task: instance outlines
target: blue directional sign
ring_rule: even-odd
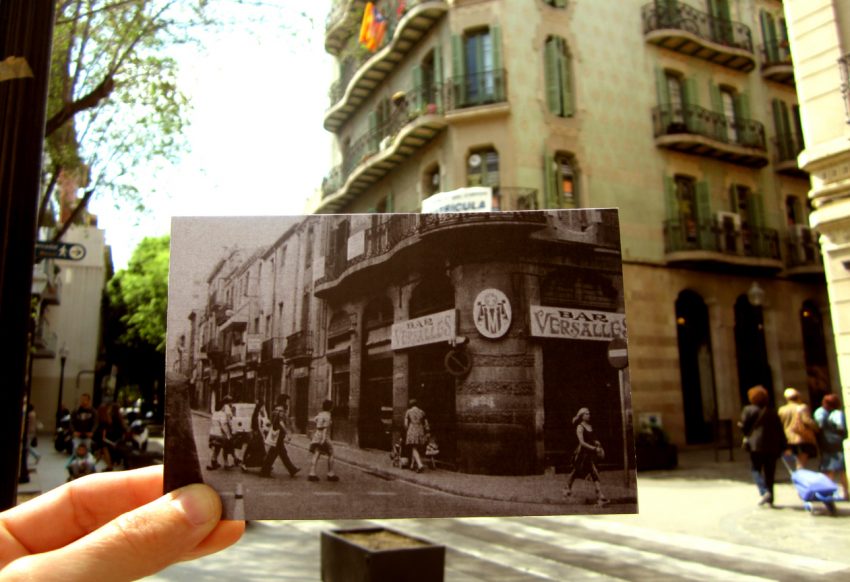
[[[83,245],[75,243],[52,242],[44,241],[38,241],[35,245],[35,259],[38,260],[48,258],[77,261],[82,260],[86,255],[86,250]]]

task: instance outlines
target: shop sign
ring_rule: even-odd
[[[485,289],[478,294],[474,301],[473,317],[476,328],[483,336],[492,339],[496,339],[505,335],[510,327],[512,316],[511,305],[506,295],[498,289]]]
[[[455,309],[448,310],[393,324],[392,331],[391,345],[393,350],[399,350],[433,343],[448,342],[456,337],[456,328],[457,318]]]
[[[531,305],[530,310],[530,318],[531,336],[538,337],[586,340],[609,341],[615,338],[627,338],[627,332],[625,314],[599,311],[541,306]]]
[[[427,198],[422,201],[422,213],[447,213],[470,212],[489,212],[493,210],[492,196],[492,187],[468,187],[450,191],[437,193]]]
[[[247,352],[250,353],[257,353],[261,351],[262,345],[262,335],[258,334],[250,334],[246,336],[246,340],[245,340]]]

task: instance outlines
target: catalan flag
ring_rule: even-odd
[[[385,17],[372,2],[368,2],[365,7],[363,19],[361,25],[359,40],[360,44],[370,51],[375,52],[380,48],[387,28],[387,22]]]

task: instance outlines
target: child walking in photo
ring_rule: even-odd
[[[316,431],[315,429],[309,449],[313,455],[310,470],[308,477],[308,481],[320,481],[316,473],[317,464],[321,455],[327,456],[327,480],[333,482],[339,481],[339,477],[334,473],[333,468],[334,455],[333,448],[330,438],[330,431],[332,422],[331,413],[333,405],[332,401],[328,400],[324,400],[322,407],[322,412],[318,413],[315,419]]]

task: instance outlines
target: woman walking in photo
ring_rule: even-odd
[[[424,411],[418,407],[416,399],[410,399],[409,406],[404,418],[404,424],[406,432],[406,436],[405,443],[411,448],[411,458],[410,467],[417,472],[422,472],[424,464],[421,458],[429,438],[430,428]]]
[[[602,493],[599,475],[595,460],[604,458],[604,450],[593,434],[593,428],[590,422],[591,415],[588,408],[581,408],[571,422],[576,428],[578,443],[572,458],[573,467],[568,477],[567,485],[563,491],[564,496],[569,500],[572,496],[572,486],[576,479],[589,479],[593,481],[597,496],[597,505],[604,505],[610,502]]]

